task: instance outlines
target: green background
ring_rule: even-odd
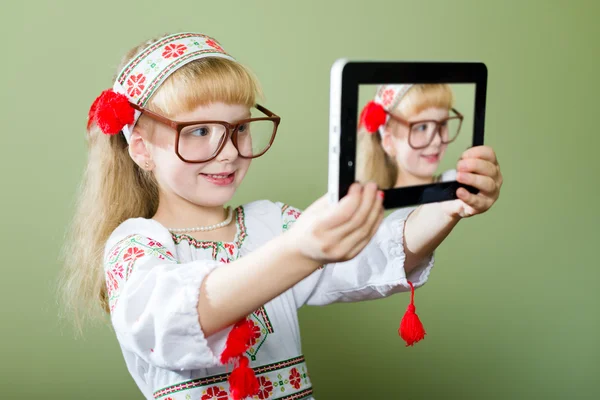
[[[473,122],[475,106],[475,84],[449,84],[454,97],[454,108],[463,114],[464,118],[461,126],[459,134],[454,141],[447,146],[445,153],[434,175],[438,175],[450,170],[455,169],[457,161],[465,150],[472,146],[473,142]],[[360,85],[358,96],[357,121],[359,120],[361,112],[366,104],[374,99],[378,85]],[[357,142],[357,154],[362,150],[359,142]]]
[[[485,142],[496,149],[506,181],[498,204],[487,214],[461,222],[437,253],[437,264],[428,284],[417,292],[416,306],[429,335],[413,348],[405,348],[396,331],[409,297],[398,296],[379,301],[301,310],[303,344],[318,399],[600,399],[600,330],[597,251],[599,214],[598,209],[598,71],[599,5],[592,1],[371,1],[352,4],[348,1],[196,1],[148,2],[106,1],[3,2],[0,17],[2,44],[1,68],[2,174],[2,273],[1,284],[0,397],[8,399],[142,399],[123,362],[114,334],[106,326],[91,326],[83,340],[74,340],[70,328],[58,319],[54,285],[59,269],[57,258],[86,156],[84,134],[87,112],[94,98],[108,86],[121,56],[139,41],[168,32],[196,29],[216,37],[227,50],[252,68],[260,78],[267,95],[266,105],[284,118],[274,148],[255,164],[235,200],[240,203],[264,197],[305,207],[326,190],[329,69],[336,58],[484,61],[490,68]]]

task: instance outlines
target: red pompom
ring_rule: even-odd
[[[406,346],[413,346],[417,342],[423,339],[426,333],[422,324],[418,316],[415,312],[414,299],[414,285],[409,281],[408,283],[411,288],[411,301],[403,318],[400,325],[399,331],[398,331],[403,340],[406,342]]]
[[[87,129],[89,130],[91,126],[95,121],[97,106],[101,99],[101,95],[95,99],[95,100],[90,108],[89,112],[88,113],[88,118]]]
[[[235,324],[228,336],[225,348],[221,355],[221,362],[225,364],[234,358],[241,356],[248,348],[254,335],[254,324],[250,321],[245,319]]]
[[[363,109],[360,116],[360,122],[361,126],[364,126],[369,133],[375,133],[386,122],[387,114],[385,110],[382,105],[371,100]]]
[[[249,362],[245,356],[240,359],[240,364],[233,370],[229,377],[230,394],[234,400],[241,400],[258,394],[260,386],[253,370],[248,366]]]
[[[88,115],[88,129],[94,121],[105,134],[113,135],[118,133],[127,125],[133,123],[135,114],[135,110],[131,106],[128,99],[125,95],[115,92],[111,89],[107,89],[95,100],[90,109]]]

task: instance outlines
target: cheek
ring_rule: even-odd
[[[245,175],[249,168],[252,160],[250,159],[239,159],[238,168],[237,166],[238,174],[238,178],[242,178]]]
[[[412,149],[405,141],[398,141],[395,146],[397,155],[396,158],[399,164],[406,169],[412,167],[417,161],[418,163],[420,151]]]
[[[156,168],[155,173],[159,182],[162,182],[171,187],[187,184],[196,177],[198,168],[192,164],[188,164],[179,159],[175,153],[171,151],[161,151],[154,153]]]

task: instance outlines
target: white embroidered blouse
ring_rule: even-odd
[[[231,327],[209,337],[204,336],[198,321],[197,303],[201,282],[210,271],[247,254],[291,227],[300,214],[299,209],[269,201],[257,201],[235,208],[237,232],[233,242],[198,241],[188,235],[172,234],[155,220],[139,218],[124,221],[113,233],[106,244],[105,269],[112,323],[129,371],[146,399],[177,400],[224,400],[228,398],[228,372],[233,367],[220,365],[219,358]],[[399,209],[385,219],[371,243],[355,258],[348,262],[326,265],[256,311],[250,317],[255,329],[255,341],[246,353],[260,384],[259,399],[313,399],[311,383],[301,347],[297,310],[304,305],[325,305],[336,302],[352,302],[383,297],[409,290],[407,279],[417,288],[425,284],[433,264],[433,256],[406,275],[404,269],[403,226],[410,209]]]

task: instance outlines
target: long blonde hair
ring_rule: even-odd
[[[371,134],[361,127],[358,131],[356,177],[359,182],[375,181],[381,189],[388,189],[393,187],[396,182],[399,173],[396,161],[386,153],[382,145],[382,139],[379,132]],[[449,84],[417,84],[410,88],[393,111],[397,115],[405,119],[417,114],[427,108],[434,107],[451,109],[454,104],[454,96]]]
[[[128,154],[128,145],[123,135],[105,135],[95,125],[88,131],[88,159],[79,191],[75,214],[63,250],[64,269],[60,284],[60,288],[63,306],[74,318],[76,330],[80,333],[86,321],[104,316],[109,312],[103,262],[105,244],[111,233],[125,220],[138,217],[151,218],[158,208],[158,187],[153,175],[138,167]],[[168,117],[180,112],[187,112],[199,106],[217,102],[229,104],[244,104],[251,108],[262,94],[258,82],[252,73],[241,64],[222,58],[203,58],[187,64],[171,75],[161,86],[145,106],[149,109]],[[117,73],[137,54],[147,46],[161,39],[157,38],[137,46],[126,55],[118,68]],[[139,124],[149,123],[142,114]]]

